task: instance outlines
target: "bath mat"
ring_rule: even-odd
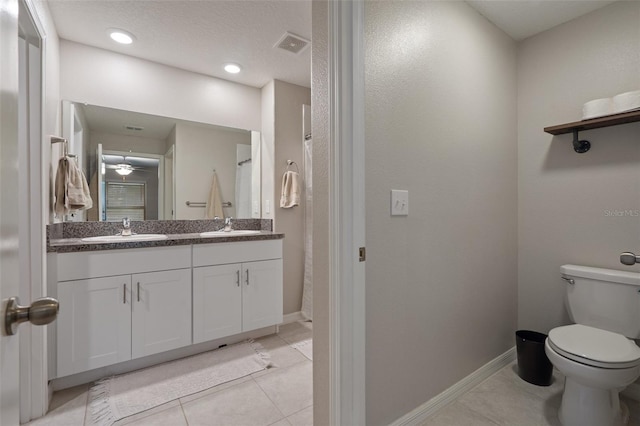
[[[91,419],[93,425],[108,426],[121,419],[150,409],[163,404],[251,374],[266,369],[270,364],[270,356],[260,344],[250,340],[237,344],[125,374],[106,378],[96,383],[91,389],[89,394]]]
[[[302,341],[301,341],[291,345],[291,347],[292,347],[297,350],[310,360],[313,360],[312,339],[307,339]]]

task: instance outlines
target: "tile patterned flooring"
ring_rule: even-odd
[[[420,426],[494,426],[498,425],[519,426],[561,426],[557,416],[557,412],[560,405],[564,383],[564,377],[555,369],[551,386],[545,387],[537,386],[524,381],[517,374],[517,364],[513,362],[502,369],[450,404],[436,413],[424,422]],[[622,401],[628,406],[630,413],[630,420],[627,426],[640,426],[640,403],[621,397]]]
[[[311,426],[313,420],[312,377],[312,362],[290,345],[312,337],[310,323],[292,323],[281,327],[278,334],[257,339],[271,355],[271,359],[274,367],[253,374],[168,403],[136,415],[118,421],[114,425],[144,426],[203,426],[207,425],[242,426]],[[52,398],[49,414],[28,424],[32,426],[78,426],[91,425],[87,408],[89,384],[54,393]]]
[[[312,393],[312,363],[290,345],[311,337],[310,325],[303,323],[293,323],[280,328],[279,334],[257,339],[270,353],[275,367],[254,374],[166,404],[120,421],[116,425],[145,426],[199,426],[212,425],[233,426],[311,426],[313,418]],[[560,404],[564,380],[561,374],[555,370],[553,384],[548,387],[535,386],[520,379],[517,374],[517,367],[514,361],[423,422],[421,426],[560,426],[557,411]],[[33,426],[78,426],[89,425],[87,407],[89,384],[54,393],[49,414],[29,424]],[[640,426],[640,403],[623,397],[630,411],[630,426]]]

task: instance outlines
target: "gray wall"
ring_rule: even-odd
[[[279,206],[282,177],[287,168],[286,160],[290,159],[296,162],[302,179],[303,123],[302,105],[311,103],[311,89],[276,80],[274,85],[275,93],[275,148],[274,164],[275,174],[275,192],[273,198],[274,202]],[[285,314],[301,311],[301,307],[304,267],[304,202],[301,198],[301,205],[288,209],[276,208],[274,219],[274,229],[279,232],[284,232],[286,236],[283,245],[284,273],[284,300],[283,309]]]
[[[328,155],[329,128],[328,117],[328,97],[329,93],[328,78],[328,2],[324,0],[312,0],[312,126],[313,144],[312,148],[313,162],[313,236],[313,311],[314,315],[313,330],[313,356],[314,364],[313,373],[314,425],[319,426],[329,425],[329,376],[330,372],[329,357],[329,334],[330,324],[329,299],[329,267],[328,214],[329,210],[328,187],[328,172],[329,168]]]
[[[516,45],[512,40],[463,2],[367,2],[365,8],[366,54],[366,224],[367,246],[366,279],[366,396],[368,425],[386,425],[433,397],[513,346],[517,312],[517,254]],[[390,189],[409,189],[409,217],[390,217]]]
[[[518,326],[544,332],[569,321],[563,302],[564,288],[559,276],[559,267],[566,263],[638,271],[640,267],[628,268],[619,263],[619,253],[626,250],[640,251],[640,216],[608,216],[607,211],[639,210],[640,204],[640,123],[579,133],[580,137],[591,141],[592,147],[588,153],[576,155],[571,146],[572,135],[552,136],[543,132],[543,127],[580,120],[584,102],[640,88],[640,2],[618,2],[521,42],[518,52],[519,248]]]

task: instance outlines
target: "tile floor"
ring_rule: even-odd
[[[257,339],[270,354],[274,367],[163,405],[117,422],[118,426],[126,425],[135,426],[203,426],[207,425],[242,426],[311,426],[313,418],[312,381],[312,362],[298,351],[290,346],[300,341],[311,338],[311,323],[292,323],[281,327],[278,334]],[[83,385],[55,393],[52,399],[49,414],[30,423],[29,426],[78,426],[91,425],[87,408],[89,385]]]
[[[312,362],[290,345],[311,337],[310,323],[295,323],[281,327],[279,334],[257,339],[270,353],[275,367],[172,402],[117,422],[116,425],[144,426],[175,426],[234,425],[295,426],[312,425]],[[556,414],[560,403],[564,380],[560,373],[555,370],[552,386],[540,387],[525,382],[518,377],[514,361],[423,422],[421,426],[561,426]],[[87,412],[88,384],[56,393],[51,403],[51,411],[44,417],[29,424],[33,426],[78,426],[89,425]],[[623,397],[630,411],[630,426],[640,426],[640,403]]]
[[[558,371],[554,370],[553,383],[548,387],[543,387],[530,384],[520,379],[517,373],[517,366],[514,362],[503,368],[449,405],[436,413],[424,422],[420,426],[494,426],[498,425],[521,426],[561,426],[557,416],[557,412],[560,404],[564,382],[564,378]],[[630,415],[629,426],[640,426],[640,403],[622,397],[623,402],[629,407]]]

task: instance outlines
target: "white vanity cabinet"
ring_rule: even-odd
[[[283,318],[283,303],[282,240],[277,240],[197,245],[193,247],[193,343],[198,343],[281,323]]]
[[[185,346],[191,345],[191,246],[141,249],[134,249],[58,254],[57,259],[58,281],[57,293],[61,308],[57,323],[57,378]],[[119,275],[112,276],[115,270]]]

